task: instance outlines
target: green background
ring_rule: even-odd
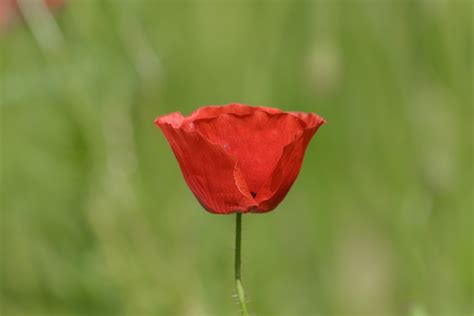
[[[473,315],[473,77],[473,4],[469,1],[205,1],[114,1],[70,0],[54,17],[34,6],[34,0],[23,0],[24,8],[31,8],[23,21],[17,21],[0,35],[1,73],[1,245],[0,314],[7,316],[54,315],[239,315],[233,280],[234,216],[219,216],[205,212],[189,191],[165,139],[152,122],[157,115],[179,110],[186,114],[202,105],[236,102],[277,107],[287,110],[316,112],[328,121],[311,141],[300,176],[284,201],[275,211],[262,215],[249,214],[243,217],[243,279],[253,315],[332,315],[336,316],[435,315]]]

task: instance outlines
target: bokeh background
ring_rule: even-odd
[[[473,268],[473,6],[471,1],[269,1],[206,0],[182,1],[2,0],[0,47],[1,61],[1,193],[0,314],[5,316],[56,315],[239,315],[233,280],[234,216],[218,216],[205,212],[187,188],[171,150],[159,130],[152,123],[157,115],[178,110],[187,114],[201,105],[237,102],[319,113],[328,120],[310,144],[300,176],[284,202],[273,213],[243,216],[243,278],[253,315],[416,316],[473,314],[474,273]]]

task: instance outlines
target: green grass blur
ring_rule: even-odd
[[[252,315],[293,316],[325,315],[342,316],[442,315],[465,316],[474,314],[473,227],[473,6],[471,1],[239,1],[235,0],[157,1],[113,1],[71,0],[53,17],[34,11],[0,35],[1,167],[0,316],[65,315],[239,315],[233,280],[234,216],[217,216],[205,212],[188,189],[166,140],[152,123],[157,115],[174,111],[190,112],[201,105],[237,102],[278,107],[288,110],[316,112],[328,120],[310,144],[300,176],[279,209],[264,215],[243,216],[243,278]]]

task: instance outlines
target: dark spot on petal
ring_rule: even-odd
[[[252,191],[253,192],[250,192],[253,198],[255,198],[257,193]]]

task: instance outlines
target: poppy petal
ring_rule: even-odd
[[[276,167],[261,189],[258,193],[255,199],[260,204],[252,211],[256,212],[265,212],[275,209],[284,198],[292,186],[298,175],[302,165],[306,149],[311,139],[321,125],[325,123],[324,119],[314,114],[298,113],[293,113],[308,123],[308,127],[301,132],[298,138],[290,144],[286,145]]]
[[[246,212],[256,205],[256,202],[248,191],[247,186],[242,176],[236,159],[224,150],[221,146],[211,143],[200,134],[192,130],[192,126],[183,123],[183,116],[179,113],[174,113],[158,118],[155,122],[161,129],[168,141],[179,163],[181,170],[186,181],[191,190],[198,199],[205,209],[212,213],[220,213],[224,214],[239,211]]]

